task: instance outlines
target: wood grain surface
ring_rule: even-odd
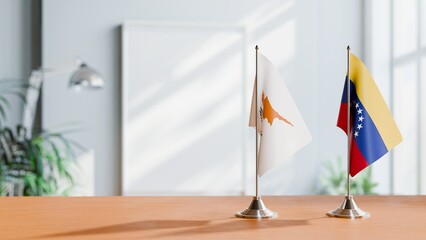
[[[0,239],[217,239],[221,240],[230,239],[354,239],[358,240],[371,239],[426,239],[426,196],[355,196],[358,206],[371,213],[371,218],[354,220],[331,218],[324,214],[329,210],[338,207],[343,199],[343,196],[278,196],[261,198],[269,208],[279,213],[279,218],[268,220],[250,220],[233,217],[236,212],[248,207],[252,197],[212,197],[12,197],[0,197],[0,220],[1,230]]]

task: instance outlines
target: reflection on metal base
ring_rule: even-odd
[[[364,211],[357,207],[352,195],[348,195],[350,196],[346,196],[341,206],[338,208],[334,210],[328,212],[327,215],[332,217],[349,218],[353,219],[358,218],[367,218],[371,215],[369,213]]]
[[[264,218],[274,218],[278,216],[278,214],[268,209],[263,202],[260,197],[253,197],[253,199],[249,207],[246,209],[242,211],[237,213],[236,216],[242,218],[255,218],[259,219]]]

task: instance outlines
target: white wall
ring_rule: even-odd
[[[391,93],[391,71],[391,26],[391,2],[386,0],[380,0],[367,2],[365,6],[366,18],[365,27],[365,57],[366,63],[374,78],[383,96],[392,111],[392,106],[390,105]],[[374,163],[373,168],[373,173],[374,181],[378,182],[377,192],[381,194],[393,194],[393,179],[391,176],[391,154],[386,154],[381,160]]]
[[[329,1],[325,0],[318,4],[318,9],[319,13],[318,17],[317,40],[316,48],[317,70],[314,79],[318,85],[316,93],[314,110],[316,115],[313,118],[316,123],[317,133],[313,136],[317,141],[316,158],[321,161],[328,160],[335,161],[337,156],[341,157],[345,165],[347,160],[347,138],[345,133],[336,127],[337,117],[339,107],[346,73],[346,47],[350,45],[351,51],[362,59],[364,54],[363,33],[363,1]]]
[[[425,55],[421,50],[423,37],[417,31],[426,32],[425,24],[420,24],[420,16],[426,9],[418,8],[417,3],[425,5],[423,1],[397,1],[380,0],[368,2],[365,7],[367,13],[365,34],[368,65],[391,111],[403,137],[403,141],[382,159],[373,165],[374,179],[379,183],[377,191],[381,194],[410,195],[426,193],[426,168],[422,161],[425,154],[426,134],[423,125],[426,112],[424,106],[426,102],[422,93],[426,90],[424,82],[426,67],[421,65]]]
[[[177,1],[99,0],[44,0],[43,5],[43,62],[45,66],[59,67],[72,64],[75,57],[80,56],[99,71],[106,78],[106,86],[102,91],[74,93],[66,89],[68,79],[66,75],[54,77],[44,82],[43,109],[43,126],[50,127],[73,121],[80,121],[90,128],[75,135],[75,139],[88,148],[89,155],[94,157],[94,186],[96,195],[115,195],[120,193],[120,97],[120,83],[121,79],[120,64],[120,25],[126,20],[175,21],[189,21],[240,24],[247,26],[249,37],[249,46],[253,48],[255,44],[259,44],[263,54],[269,57],[283,76],[313,134],[313,142],[289,161],[272,170],[261,179],[261,194],[312,194],[317,186],[321,160],[333,159],[338,155],[345,156],[345,135],[335,127],[346,68],[346,46],[350,44],[354,52],[362,57],[362,1],[312,0],[260,1],[262,0],[238,1],[206,1],[184,0]],[[254,51],[248,55],[248,68],[253,70]],[[255,71],[250,71],[249,76],[253,75]]]
[[[0,79],[10,78],[15,79],[27,79],[31,70],[31,34],[30,15],[31,11],[30,0],[1,0],[0,3]],[[22,103],[16,98],[10,98],[11,103],[11,108],[8,112],[8,120],[6,125],[14,128],[15,124],[20,123],[22,112]]]

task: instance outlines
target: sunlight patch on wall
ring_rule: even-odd
[[[417,63],[411,63],[395,69],[394,94],[394,108],[393,115],[403,137],[402,143],[393,150],[394,154],[395,184],[394,188],[395,194],[417,194],[417,173],[418,145],[417,112],[417,96],[416,92],[417,86]]]

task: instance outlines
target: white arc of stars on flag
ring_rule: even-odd
[[[357,113],[356,120],[357,118],[356,125],[357,125],[355,130],[354,133],[353,132],[355,138],[359,136],[360,133],[362,128],[363,128],[363,120],[365,119],[363,115],[363,113],[364,109],[361,108],[359,103],[355,101],[353,101],[354,106],[355,104],[355,109]]]

